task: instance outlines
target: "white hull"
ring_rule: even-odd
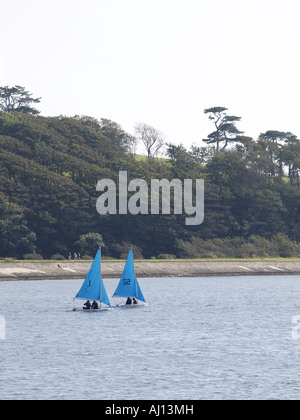
[[[113,308],[109,307],[108,308],[92,309],[75,308],[72,310],[74,311],[91,312],[98,312],[109,311]]]
[[[144,307],[149,305],[146,303],[140,303],[138,304],[121,304],[113,306],[113,308],[129,308]]]

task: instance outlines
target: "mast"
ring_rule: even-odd
[[[102,283],[101,268],[101,248],[99,245],[99,250],[100,250],[99,254],[100,262],[100,308],[101,310],[102,296]]]
[[[136,299],[138,299],[138,294],[137,279],[135,275],[135,281],[136,295]]]
[[[137,279],[135,273],[134,266],[133,268],[134,272],[135,286],[136,295],[136,299],[138,299],[138,290]],[[132,262],[133,260],[133,253],[132,255]],[[132,254],[132,249],[130,249],[130,250]]]

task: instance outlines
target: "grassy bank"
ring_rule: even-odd
[[[140,259],[135,259],[135,262],[145,263],[178,262],[236,262],[272,262],[300,262],[300,257],[290,257],[286,258],[278,257],[266,257],[264,258],[218,258],[214,259],[210,258],[190,259]],[[69,264],[80,263],[93,262],[93,260],[52,260],[21,260],[8,258],[6,259],[0,260],[0,264],[11,263],[41,263],[39,264],[48,263],[71,263]],[[103,262],[119,262],[121,263],[126,261],[126,259],[115,259],[102,259]]]
[[[193,260],[189,259],[185,260],[135,260],[135,272],[137,277],[148,277],[152,278],[161,277],[195,277],[218,276],[290,275],[300,275],[300,258],[268,258],[264,259],[237,259]],[[60,261],[48,261],[44,260],[40,261],[27,261],[19,260],[17,261],[0,263],[0,280],[33,280],[85,278],[91,266],[92,261]],[[104,260],[102,263],[102,277],[107,278],[120,277],[124,268],[125,260]]]

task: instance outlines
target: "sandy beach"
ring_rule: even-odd
[[[135,261],[135,268],[137,277],[192,277],[215,276],[254,275],[289,275],[300,274],[300,261],[283,261],[209,261]],[[8,263],[0,262],[0,281],[19,280],[71,279],[77,279],[85,278],[91,265],[91,261],[87,261],[37,262],[27,262],[17,261]],[[121,276],[125,262],[119,261],[102,261],[102,274],[103,278],[113,278]]]

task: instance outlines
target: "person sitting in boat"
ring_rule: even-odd
[[[99,309],[98,304],[95,300],[94,300],[91,307],[93,309]]]
[[[126,303],[126,305],[131,305],[132,303],[132,299],[129,297],[128,296]]]
[[[83,309],[89,310],[91,308],[91,304],[89,300],[87,300],[83,306]]]
[[[138,302],[136,298],[133,298],[133,303],[134,305],[138,304]]]

